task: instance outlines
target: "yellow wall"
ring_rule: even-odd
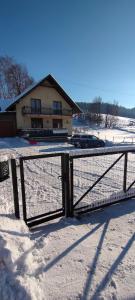
[[[23,115],[22,112],[22,108],[25,106],[31,107],[31,99],[40,99],[41,101],[41,107],[48,108],[52,108],[53,106],[53,101],[61,101],[62,105],[62,109],[67,109],[71,110],[72,109],[64,99],[57,91],[55,88],[51,87],[38,86],[30,93],[21,99],[21,101],[17,104],[16,105],[16,110],[17,128],[20,129],[26,129],[31,128],[31,118],[42,118],[43,120],[43,127],[46,128],[52,128],[52,120],[55,119],[63,119],[63,128],[67,128],[68,129],[68,133],[71,134],[72,130],[72,116],[55,116],[49,115],[51,116],[39,115]]]

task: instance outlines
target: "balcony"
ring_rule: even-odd
[[[36,109],[32,107],[27,106],[23,106],[25,107],[22,107],[22,114],[25,115],[51,115],[68,116],[72,116],[72,110],[70,109],[55,109],[43,107],[39,108],[36,108]]]

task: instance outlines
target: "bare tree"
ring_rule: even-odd
[[[0,98],[4,98],[4,99],[8,98],[12,98],[17,96],[21,93],[27,88],[34,82],[34,80],[28,73],[27,69],[24,65],[16,63],[16,61],[12,58],[8,56],[1,56],[0,59]]]
[[[102,102],[102,98],[101,97],[98,97],[94,98],[94,99],[91,106],[91,117],[93,122],[99,124],[102,122],[101,107]]]
[[[107,103],[106,106],[105,124],[106,129],[107,128],[110,128],[116,126],[118,121],[118,104],[115,100],[113,103],[114,104],[111,104]]]

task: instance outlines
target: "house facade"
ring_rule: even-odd
[[[70,135],[72,128],[72,108],[58,92],[55,88],[51,87],[46,81],[46,86],[38,86],[22,99],[19,103],[16,104],[16,115],[17,127],[18,129],[37,128],[67,128]]]
[[[71,135],[72,131],[72,115],[76,113],[80,113],[81,111],[79,107],[75,103],[66,93],[63,89],[51,75],[44,78],[39,82],[35,84],[25,91],[14,100],[11,105],[9,105],[6,109],[7,112],[15,112],[16,116],[16,127],[17,131],[32,129],[67,129],[68,135]]]

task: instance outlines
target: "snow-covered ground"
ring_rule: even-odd
[[[114,144],[135,144],[135,119],[121,117],[117,117],[117,127],[108,129],[104,128],[104,123],[103,125],[102,123],[100,127],[93,125],[90,130],[89,126],[79,125],[82,124],[76,121],[74,129],[75,132],[83,132],[91,134],[94,134],[100,138],[106,141],[106,142],[110,142]],[[105,115],[103,115],[103,118],[105,118]]]
[[[82,128],[80,127],[75,129],[75,132],[80,132],[84,133],[93,134],[102,139],[108,143],[112,145],[113,144],[122,145],[135,144],[135,127],[133,128],[125,127],[127,128],[109,129],[102,128],[90,129],[82,127]]]
[[[13,212],[13,205],[11,183],[10,178],[0,184],[1,189],[0,198],[0,300],[12,299],[32,299],[36,300],[53,299],[124,299],[135,299],[135,261],[134,257],[135,249],[135,200],[133,199],[128,201],[91,214],[82,216],[78,218],[68,219],[63,218],[41,225],[29,231],[23,220],[15,220]],[[60,158],[52,158],[49,160],[37,160],[25,162],[25,170],[26,192],[29,205],[29,216],[38,213],[44,212],[52,207],[57,208],[61,205]],[[75,179],[74,183],[75,201],[104,170],[112,161],[111,155],[100,159],[83,159],[75,162]],[[17,155],[21,155],[45,153],[56,151],[74,150],[74,148],[66,143],[55,144],[51,143],[39,143],[33,146],[29,145],[28,142],[18,138],[0,139],[0,147],[2,155],[8,153]],[[124,162],[122,160],[105,179],[92,196],[95,202],[101,195],[104,197],[113,191],[118,191],[121,189],[123,177],[122,167]],[[130,132],[126,126],[126,131],[116,129],[110,130],[98,129],[101,139],[105,133],[107,141],[113,142],[112,135],[117,139],[118,135],[127,135],[129,138],[129,144],[132,144],[132,139],[135,134]],[[135,162],[134,155],[132,153],[129,161],[128,180],[128,184],[135,180],[134,176],[135,172]],[[92,133],[97,133],[92,130]]]

